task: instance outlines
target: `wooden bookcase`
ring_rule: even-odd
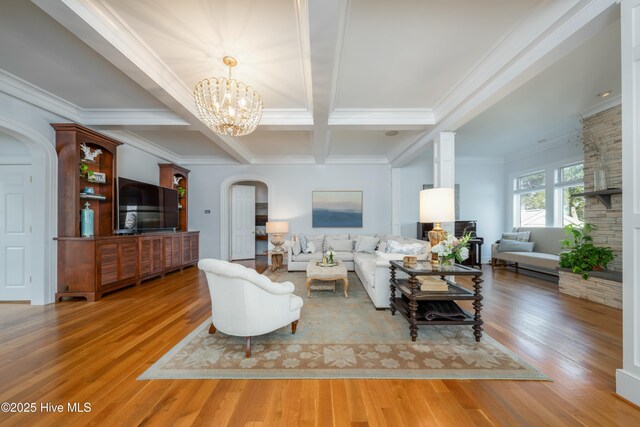
[[[56,132],[56,148],[58,155],[58,237],[80,237],[80,212],[83,208],[85,203],[89,202],[94,212],[94,237],[112,236],[115,226],[116,210],[117,204],[114,200],[116,193],[117,147],[122,143],[77,124],[51,124]],[[81,176],[80,168],[85,163],[91,172],[105,174],[105,183],[92,182],[86,177]],[[94,150],[99,148],[103,152],[98,155],[95,162],[91,162],[84,159],[81,148],[82,143]],[[80,194],[85,187],[93,188],[95,195],[89,199],[86,195]],[[101,201],[97,196],[103,197]]]
[[[159,163],[160,172],[159,185],[166,188],[178,189],[178,187],[182,187],[185,191],[183,196],[179,196],[179,203],[180,207],[179,212],[179,231],[188,231],[188,210],[189,182],[188,177],[190,170],[181,167],[172,163]],[[175,184],[175,180],[179,180],[178,184]]]

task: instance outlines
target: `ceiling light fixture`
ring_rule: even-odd
[[[237,65],[237,59],[226,55],[222,61],[229,69],[228,78],[220,77],[214,77],[202,80],[196,84],[194,91],[194,98],[200,115],[201,121],[215,132],[222,135],[241,136],[249,134],[255,130],[262,117],[263,101],[259,93],[249,86],[242,82],[231,78],[231,69]]]
[[[390,130],[385,133],[385,135],[391,137],[391,136],[395,136],[399,134],[399,131],[397,130]]]
[[[609,90],[605,91],[604,91],[598,94],[598,97],[604,98],[610,95],[611,93],[611,91],[607,91]]]

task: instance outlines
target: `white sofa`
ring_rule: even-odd
[[[514,264],[516,268],[521,264],[538,269],[547,273],[557,274],[557,269],[559,266],[559,255],[561,251],[561,245],[560,241],[567,238],[563,228],[557,227],[514,227],[513,232],[530,232],[530,237],[529,242],[535,242],[533,252],[498,252],[499,242],[492,244],[492,267],[496,266],[498,261],[502,261],[505,264],[509,262]]]
[[[335,257],[343,261],[349,271],[355,271],[366,290],[375,307],[381,309],[389,307],[390,289],[390,281],[389,260],[401,260],[406,255],[397,253],[387,253],[379,250],[374,253],[352,252],[336,252]],[[288,271],[306,271],[308,261],[318,260],[322,257],[322,253],[292,255],[291,242],[287,242],[288,250]],[[380,241],[378,248],[382,249],[383,243],[389,240],[393,240],[403,243],[413,243],[418,242],[424,245],[424,252],[418,257],[425,260],[430,250],[429,242],[392,235],[379,235]],[[330,235],[325,235],[324,242],[327,238],[344,237],[344,235]],[[357,235],[351,234],[347,236],[355,242]],[[402,273],[398,272],[396,277],[403,277]],[[313,237],[317,240],[320,235],[308,236]],[[329,249],[323,245],[323,251]]]

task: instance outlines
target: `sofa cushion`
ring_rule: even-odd
[[[519,227],[514,229],[514,231],[529,231],[531,234],[530,241],[536,242],[535,251],[537,252],[551,254],[558,254],[562,250],[560,241],[567,238],[563,228],[559,227]]]
[[[527,264],[546,268],[554,270],[559,267],[559,256],[557,255],[538,252],[501,252],[499,258],[506,261],[515,262],[522,264]]]
[[[306,262],[314,260],[318,260],[322,258],[321,254],[316,253],[312,254],[313,253],[301,253],[298,255],[293,255],[292,257],[292,261],[297,262]]]
[[[334,259],[337,259],[343,261],[353,261],[354,259],[354,255],[352,251],[335,251],[334,254]]]
[[[523,242],[529,242],[531,233],[527,231],[523,231],[525,232],[515,232],[503,233],[501,239],[502,240],[509,240]]]
[[[388,240],[385,248],[384,252],[389,253],[396,253],[406,255],[417,255],[423,253],[425,250],[425,244],[417,242],[407,243],[401,243],[397,241],[393,240]]]
[[[355,252],[361,252],[373,254],[374,253],[379,242],[379,238],[371,236],[361,235],[357,237],[355,244]]]
[[[501,241],[498,247],[498,252],[533,252],[535,242],[526,242],[514,240],[501,240]]]
[[[400,253],[385,253],[387,252],[376,251],[375,256],[376,254],[376,264],[379,266],[388,267],[391,260],[398,261],[402,261],[405,255]],[[423,252],[424,253],[417,254],[416,256],[418,260],[427,260],[427,254]]]
[[[301,253],[302,252],[301,245],[299,240],[294,240],[296,241],[291,242],[291,247],[292,253],[293,255],[297,255]]]
[[[353,241],[349,239],[339,239],[327,238],[325,241],[325,251],[331,248],[335,251],[353,251]]]
[[[362,283],[366,286],[375,287],[376,258],[375,254],[362,253],[358,253],[353,253],[354,257],[354,261],[356,265],[356,269],[363,277],[359,277]]]
[[[307,247],[305,251],[303,252],[310,254],[314,254],[318,252],[318,250],[314,242],[309,241],[308,243],[307,241]]]
[[[315,235],[305,235],[306,238],[308,242],[313,242],[317,252],[325,251],[324,250],[324,243],[325,235],[323,234],[317,234]]]
[[[307,248],[307,239],[305,235],[303,234],[299,234],[298,239],[298,240],[300,243],[302,252],[306,252]]]

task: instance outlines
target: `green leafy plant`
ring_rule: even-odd
[[[588,272],[593,270],[598,267],[606,269],[608,264],[613,260],[614,255],[610,247],[596,247],[590,234],[593,229],[592,224],[584,224],[581,229],[570,224],[564,227],[565,232],[569,238],[561,241],[562,248],[569,251],[560,253],[560,267],[571,269],[573,273],[580,274],[585,281],[589,276]]]
[[[186,189],[180,186],[179,185],[176,189],[180,197],[184,197],[184,196],[186,193]]]
[[[93,171],[89,169],[88,165],[85,163],[80,163],[79,169],[80,175],[81,177],[88,178],[92,176],[93,176],[94,172]]]

